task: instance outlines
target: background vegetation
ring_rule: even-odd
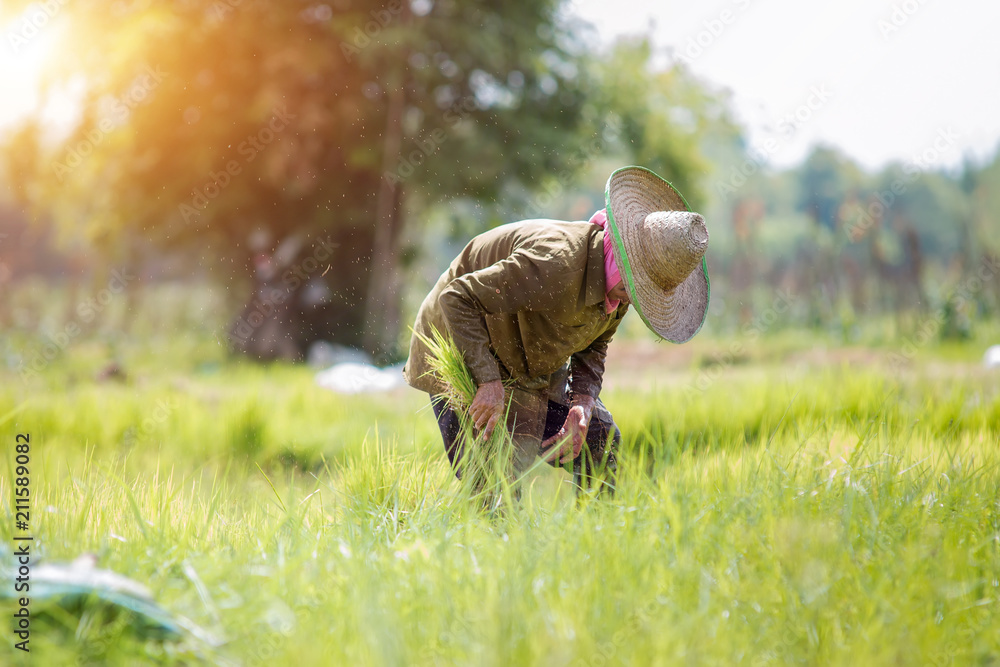
[[[2,137],[0,228],[5,291],[37,274],[97,291],[124,265],[139,277],[127,286],[191,277],[229,287],[224,307],[234,322],[261,293],[268,269],[286,278],[326,242],[334,248],[320,269],[267,284],[297,299],[306,282],[323,288],[309,306],[261,316],[286,321],[300,355],[318,338],[361,347],[381,360],[399,360],[412,311],[451,255],[475,232],[523,217],[586,218],[603,203],[603,184],[613,167],[643,163],[675,183],[695,207],[707,213],[712,233],[711,270],[716,289],[710,326],[743,327],[782,290],[806,304],[789,315],[793,324],[837,329],[850,339],[859,319],[899,312],[896,336],[915,334],[915,316],[942,309],[957,286],[996,260],[997,160],[943,173],[930,148],[907,162],[868,174],[834,148],[819,147],[797,168],[778,172],[767,165],[767,147],[750,146],[724,93],[697,79],[680,63],[664,70],[641,38],[596,51],[586,29],[556,2],[505,3],[501,9],[470,1],[312,4],[192,0],[183,3],[90,1],[65,7],[47,28],[59,32],[70,58],[57,59],[47,77],[42,100],[78,99],[76,122],[56,128],[37,115]],[[950,335],[967,335],[974,321],[997,312],[1000,278],[995,268],[982,286],[953,313]],[[261,359],[280,354],[261,344],[247,351]],[[5,16],[15,16],[27,3],[5,3]],[[794,135],[797,125],[786,122],[778,141]],[[11,323],[10,300],[5,298],[0,318]]]
[[[55,128],[39,115],[0,135],[0,424],[9,441],[21,431],[32,435],[33,521],[39,562],[60,563],[85,555],[148,586],[159,605],[201,633],[170,641],[145,637],[129,615],[35,600],[31,664],[750,664],[998,664],[1000,628],[1000,392],[982,354],[1000,339],[1000,155],[948,172],[927,152],[872,174],[833,147],[818,147],[797,167],[775,170],[736,120],[729,98],[679,65],[664,67],[641,38],[599,49],[558,1],[265,2],[261,0],[82,1],[64,4],[48,29],[62,33],[65,54],[47,76],[44,100],[78,99],[73,123]],[[528,216],[586,220],[601,205],[608,173],[628,162],[646,165],[671,180],[708,219],[713,297],[705,330],[685,346],[655,345],[639,321],[628,318],[611,349],[603,398],[623,430],[620,487],[614,499],[573,501],[565,471],[540,470],[517,510],[491,521],[465,502],[449,470],[425,396],[405,388],[382,394],[343,396],[319,388],[302,358],[317,340],[346,345],[384,363],[402,360],[414,310],[447,263],[473,234]],[[0,507],[12,512],[10,460],[0,463]],[[9,571],[12,525],[0,523],[0,570]],[[24,662],[5,627],[0,664]],[[29,3],[7,2],[0,17],[16,16]]]
[[[405,388],[388,395],[342,396],[317,388],[307,367],[282,364],[265,367],[226,358],[225,349],[204,336],[123,344],[129,379],[93,382],[100,345],[83,340],[75,357],[58,361],[32,382],[30,401],[21,404],[18,378],[7,370],[0,395],[5,431],[32,433],[36,552],[45,563],[70,561],[83,553],[149,586],[160,605],[199,626],[218,646],[193,638],[162,643],[94,610],[80,618],[42,601],[33,602],[32,664],[473,664],[969,664],[994,662],[1000,653],[999,461],[1000,399],[994,375],[979,368],[979,341],[924,346],[898,371],[888,349],[830,347],[818,357],[815,334],[776,335],[716,374],[710,361],[728,353],[732,338],[700,338],[685,361],[663,346],[618,342],[603,397],[625,433],[619,491],[612,500],[574,502],[568,472],[543,467],[517,510],[492,522],[474,510],[451,475],[425,398]],[[5,636],[0,661],[16,664],[19,656]],[[0,496],[9,508],[10,476],[0,475]],[[0,527],[0,544],[11,544],[9,521]]]

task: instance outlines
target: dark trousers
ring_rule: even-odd
[[[600,484],[600,490],[613,493],[617,468],[616,455],[621,436],[612,416],[599,398],[589,425],[586,440],[587,446],[573,462],[573,478],[579,492],[596,484]],[[537,410],[517,409],[518,400],[511,407],[511,417],[518,421],[513,430],[516,448],[525,450],[520,457],[520,465],[516,460],[515,467],[518,474],[523,473],[534,457],[541,454],[541,442],[557,434],[563,426],[570,407],[547,399],[540,399],[548,403],[543,416]],[[460,477],[459,463],[464,447],[459,418],[443,398],[431,395],[431,402],[449,460],[456,475]],[[556,456],[547,462],[554,467],[562,467]],[[522,399],[519,404],[531,403]],[[544,423],[538,418],[543,417]]]

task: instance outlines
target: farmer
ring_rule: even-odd
[[[703,217],[689,211],[682,196],[654,173],[641,167],[626,167],[613,172],[606,187],[607,209],[596,212],[588,222],[528,220],[500,226],[473,238],[438,281],[420,307],[414,327],[415,332],[430,337],[433,328],[451,335],[478,386],[470,411],[475,427],[487,436],[500,421],[510,400],[505,427],[510,429],[514,446],[514,472],[520,476],[540,454],[552,465],[573,461],[577,484],[583,489],[595,481],[613,491],[620,434],[612,417],[599,398],[608,344],[631,303],[647,326],[659,336],[676,343],[687,341],[700,329],[708,307],[709,285],[705,260],[708,236]],[[419,336],[413,335],[404,374],[409,385],[429,393],[448,457],[456,471],[462,448],[458,417],[440,396],[445,391],[428,371],[427,348]]]

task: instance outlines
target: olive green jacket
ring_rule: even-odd
[[[429,337],[433,327],[451,334],[478,385],[500,379],[527,382],[539,380],[561,369],[570,360],[571,392],[597,397],[601,388],[607,347],[628,307],[624,304],[611,314],[605,312],[605,279],[603,253],[603,229],[588,222],[568,222],[540,219],[506,224],[475,237],[451,264],[422,303],[413,330]],[[411,386],[432,394],[442,393],[439,383],[428,373],[427,348],[417,335],[412,336],[404,377]]]

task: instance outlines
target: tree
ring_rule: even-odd
[[[619,124],[616,148],[629,157],[632,162],[648,167],[668,180],[685,196],[693,207],[699,208],[706,202],[705,179],[713,168],[705,153],[714,143],[734,140],[741,133],[732,118],[727,98],[711,89],[681,64],[662,70],[653,69],[649,39],[619,41],[608,54],[600,54],[592,64],[596,86],[590,116],[603,123],[607,113],[614,114]]]
[[[840,211],[842,202],[858,187],[860,180],[860,170],[848,158],[832,148],[820,146],[813,149],[799,170],[799,194],[798,207],[804,212],[819,226],[840,234]]]
[[[490,201],[509,180],[529,185],[566,165],[562,147],[578,138],[587,85],[576,64],[581,55],[556,17],[557,0],[516,0],[501,4],[462,0],[388,0],[342,0],[333,6],[301,1],[270,3],[259,0],[111,1],[65,4],[57,17],[70,27],[47,92],[81,75],[86,83],[79,122],[68,138],[46,145],[43,129],[28,123],[4,151],[20,197],[64,226],[84,225],[93,242],[108,249],[133,233],[166,248],[184,248],[230,277],[245,276],[251,264],[247,239],[254,230],[268,230],[275,246],[290,235],[334,236],[338,250],[326,279],[350,315],[326,336],[364,344],[373,354],[390,355],[398,326],[398,241],[405,224],[418,224],[427,204],[457,195]]]

